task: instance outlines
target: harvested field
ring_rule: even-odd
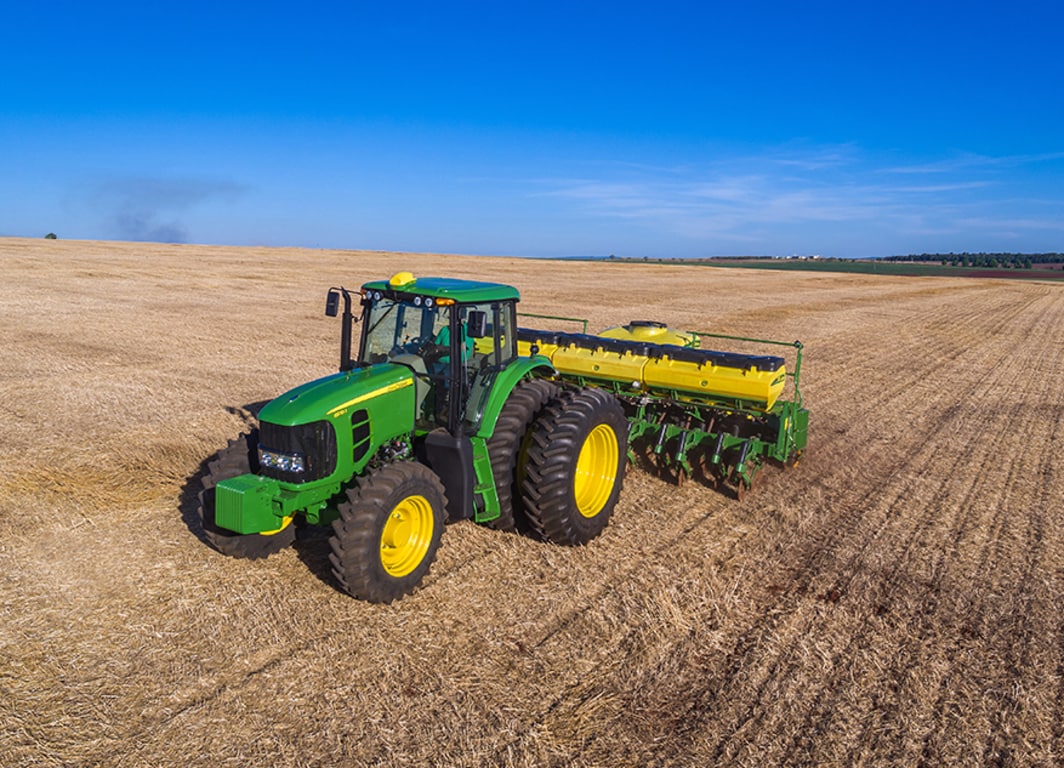
[[[11,766],[378,765],[382,766],[1059,765],[1064,757],[1064,286],[1034,282],[896,277],[378,253],[0,239],[0,446],[0,765]],[[392,606],[365,605],[337,591],[329,575],[326,539],[312,536],[266,561],[227,560],[196,537],[194,501],[203,462],[243,428],[256,404],[337,367],[339,324],[322,316],[326,287],[389,275],[402,267],[423,275],[472,276],[516,284],[526,311],[590,317],[592,330],[647,317],[681,328],[804,341],[803,393],[811,414],[809,449],[798,468],[769,468],[743,503],[691,482],[679,488],[642,470],[631,471],[610,528],[587,548],[561,548],[461,522],[447,528],[440,554],[422,589]]]

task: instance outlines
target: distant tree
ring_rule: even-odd
[[[883,262],[937,262],[944,265],[985,268],[993,266],[1005,269],[1031,269],[1036,265],[1064,265],[1064,253],[972,253],[965,251],[961,253],[912,253],[903,256],[897,254],[883,257]]]
[[[55,240],[57,239],[57,235],[53,232],[49,232],[49,233],[45,235],[45,239]]]

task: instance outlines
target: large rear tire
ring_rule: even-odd
[[[531,425],[547,403],[559,393],[558,385],[545,380],[538,379],[519,383],[514,389],[501,410],[493,433],[487,444],[501,513],[499,517],[484,524],[498,530],[515,531],[525,512],[520,489],[523,449]]]
[[[228,556],[247,559],[265,558],[290,546],[296,540],[296,530],[290,518],[275,532],[268,534],[239,534],[217,526],[215,522],[215,494],[217,485],[220,481],[258,471],[258,430],[254,429],[248,434],[242,434],[237,438],[229,441],[227,446],[208,464],[208,473],[202,480],[203,487],[198,496],[198,513],[206,539],[215,549]]]
[[[621,405],[611,394],[596,388],[563,391],[544,408],[532,431],[524,469],[523,500],[527,516],[534,529],[548,541],[568,545],[583,545],[599,535],[606,526],[620,494],[627,461],[628,424]]]
[[[444,527],[446,500],[443,485],[435,474],[425,466],[412,462],[397,462],[383,467],[358,481],[358,486],[347,490],[347,501],[338,505],[339,517],[333,524],[330,559],[334,576],[345,591],[354,597],[375,603],[389,603],[410,593],[420,584],[435,558]]]

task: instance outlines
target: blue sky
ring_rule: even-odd
[[[116,3],[22,3],[0,13],[0,235],[235,244],[382,249],[536,256],[681,257],[810,254],[861,257],[932,251],[1064,251],[1064,3],[1046,2],[710,2],[270,2]]]

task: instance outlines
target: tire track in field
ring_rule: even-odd
[[[816,624],[825,634],[824,627],[833,620],[829,613],[826,617],[817,612],[812,612],[788,633],[792,638],[787,645],[774,654],[777,658],[790,660],[782,665],[778,662],[768,670],[763,681],[748,698],[750,702],[744,712],[735,716],[735,721],[740,726],[718,744],[713,756],[715,760],[724,759],[731,746],[750,732],[769,733],[774,710],[763,705],[770,688],[778,688],[786,681],[798,680],[806,662],[800,650]],[[824,725],[834,717],[832,703],[840,691],[839,683],[848,676],[849,666],[839,662],[849,659],[852,665],[852,651],[867,639],[863,634],[851,633],[844,645],[834,644],[832,653],[822,661],[833,673],[828,679],[819,678],[815,684],[818,691],[808,708],[802,725],[795,731],[782,759],[783,765],[803,761],[796,753],[812,750],[813,746],[808,740],[808,733],[822,734],[826,732]],[[893,537],[891,531],[898,527],[897,520],[907,504],[912,482],[906,482],[900,487],[895,499],[886,506],[882,524],[864,538],[840,569],[841,573],[824,592],[816,596],[825,606],[825,611],[841,610],[857,598],[852,596],[855,579],[862,575],[862,565],[871,550],[885,547]],[[883,574],[881,602],[887,602],[900,585],[903,568],[915,546],[933,528],[936,521],[936,507],[948,494],[948,490],[940,490],[926,511],[900,542],[894,566]],[[776,737],[787,739],[790,735],[776,727]],[[952,472],[964,462],[959,457],[950,468]],[[827,608],[840,602],[840,608]]]
[[[821,521],[822,529],[831,532],[830,543],[825,547],[821,536],[814,536],[806,547],[811,554],[805,566],[796,569],[780,565],[781,577],[774,582],[785,582],[796,572],[800,575],[788,589],[778,592],[774,605],[786,602],[796,594],[801,595],[809,591],[810,581],[816,576],[818,569],[809,565],[827,559],[839,540],[848,535],[849,525],[838,525],[838,519]],[[684,527],[678,534],[666,539],[644,556],[633,562],[617,581],[627,581],[642,568],[645,561],[658,559],[661,553],[672,549],[698,526],[706,522],[710,515],[702,515],[691,524]],[[611,589],[608,583],[594,595],[575,606],[550,629],[537,644],[537,648],[549,639],[576,624],[579,618],[593,609],[601,608],[600,599]],[[881,493],[882,488],[874,487],[861,496],[857,504],[845,503],[841,505],[855,519],[863,515],[865,507]],[[879,448],[883,453],[898,457],[894,475],[913,464],[915,460],[910,453],[893,451],[885,446]],[[747,636],[759,635],[771,631],[771,626],[760,622],[749,629]],[[544,715],[553,712],[566,698],[564,693],[559,693],[544,710]],[[761,616],[776,615],[780,612],[766,609],[761,611]],[[740,638],[740,647],[754,647],[753,643]],[[733,552],[740,540],[736,540],[732,546]],[[634,633],[630,632],[625,637],[629,637]]]
[[[770,608],[764,600],[758,601],[761,608],[758,615],[759,619],[742,634],[735,645],[735,650],[723,661],[723,666],[732,668],[728,678],[734,678],[739,670],[745,666],[744,658],[756,651],[760,638],[773,633],[787,611],[786,607],[781,607],[795,595],[803,595],[809,591],[809,581],[815,575],[813,568],[803,571],[803,577],[795,582],[795,586],[781,592],[774,592],[770,589],[766,593],[776,597]],[[677,715],[669,715],[669,731],[683,733],[685,726],[690,730],[690,725],[699,714],[708,711],[707,697],[703,695],[702,700],[693,700]],[[780,566],[783,578],[774,581],[786,581],[786,575],[793,575],[792,570],[785,564]],[[674,644],[679,649],[694,638],[690,633],[685,637],[680,639]],[[666,746],[670,745],[676,740],[674,735],[664,742]],[[681,748],[668,753],[672,754],[685,751]],[[866,495],[866,500],[875,495],[874,491]],[[765,618],[771,615],[777,615],[775,619]],[[697,684],[692,684],[693,689],[697,691]]]
[[[1005,488],[1011,488],[1019,481],[1022,470],[1023,452],[1002,452],[1000,440],[988,448],[982,463],[983,468],[974,483],[970,485],[958,506],[964,513],[953,526],[949,550],[957,553],[959,543],[973,527],[974,500],[988,496],[987,487],[992,480],[985,470],[1000,453],[1011,456]],[[940,593],[951,562],[947,560],[936,567],[934,577],[919,596],[918,603],[926,605],[932,596]],[[1009,505],[1002,503],[991,523],[990,542],[1004,540],[999,534],[1005,527],[1005,517]],[[986,434],[1009,434],[1008,429],[1015,426],[1010,414],[1004,412],[996,420],[996,424],[982,430]],[[909,558],[909,546],[903,557],[898,558],[892,571],[885,580],[886,584],[893,586],[899,581],[898,577]],[[921,618],[923,625],[920,640],[915,644],[919,650],[929,631],[932,618],[938,617],[937,613],[932,617],[932,612],[926,610]],[[822,733],[829,717],[825,715],[818,720],[807,720],[800,733],[811,729]],[[843,680],[853,663],[848,650],[838,657],[850,660],[850,664],[835,675],[836,680]],[[977,573],[986,572],[986,561],[994,547],[988,546],[983,548],[983,560],[976,569]],[[817,705],[813,710],[829,711],[835,708],[835,702],[825,703],[818,698]],[[1034,561],[1021,581],[1030,577]],[[902,678],[910,671],[906,668],[897,674]],[[986,387],[983,392],[993,392],[996,388]],[[829,733],[838,733],[840,728],[832,728]],[[856,742],[860,744],[864,737],[864,733]],[[865,731],[872,724],[866,722]],[[1025,368],[1014,364],[1013,368]],[[1036,542],[1041,537],[1035,535]]]
[[[1000,436],[993,444],[988,457],[1010,456],[1006,482],[995,485],[998,478],[985,470],[994,465],[985,463],[977,478],[966,494],[960,505],[967,513],[954,527],[947,551],[957,554],[961,542],[973,528],[972,512],[978,500],[992,497],[998,485],[1006,489],[1006,494],[1020,483],[1024,469],[1023,451],[1004,450],[1000,437],[1014,434],[1016,425],[1014,418],[1007,412],[996,415],[995,422],[982,429],[982,433]],[[896,688],[900,688],[917,666],[924,662],[918,653],[932,636],[937,624],[941,624],[942,609],[936,605],[936,611],[926,611],[916,616],[920,629],[914,644],[917,653],[910,655],[910,664],[895,670]],[[1007,530],[1007,516],[1011,508],[1006,497],[999,504],[990,522],[988,544],[983,547],[980,561],[974,568],[974,574],[989,573],[988,560],[996,549],[1000,552],[1001,544],[995,547],[993,543],[1007,540],[1001,533]],[[919,602],[924,603],[931,599],[927,595],[941,593],[943,583],[955,562],[946,559],[936,571],[935,577],[919,597]],[[942,711],[945,687],[951,677],[947,675],[942,678],[942,689],[935,707],[934,722],[941,722],[944,715]],[[963,639],[954,637],[947,648],[941,654],[951,666]],[[1022,372],[1029,367],[1024,363],[1010,360],[1010,367],[1015,370],[1017,381],[1022,379]],[[871,750],[873,754],[879,746],[877,742],[886,729],[879,727],[873,732]],[[967,632],[967,624],[954,617],[949,626],[959,626],[961,632]],[[968,562],[967,558],[955,557],[962,567]],[[874,722],[865,722],[864,732],[868,732]],[[944,644],[939,640],[935,648],[942,649]],[[1032,573],[1033,564],[1021,581]],[[1034,393],[1023,391],[1023,396],[1028,397]],[[863,734],[857,744],[865,739]]]
[[[1058,415],[1046,448],[1042,453],[1043,460],[1038,475],[1041,486],[1045,488],[1046,502],[1044,515],[1051,518],[1055,559],[1051,594],[1064,602],[1064,533],[1061,529],[1061,499],[1064,495],[1064,471],[1059,464],[1054,464],[1054,459],[1058,460],[1064,445],[1064,421]],[[1051,731],[1051,748],[1056,755],[1064,754],[1064,612],[1060,612],[1062,616],[1055,628],[1054,648],[1057,658],[1054,668],[1057,682]],[[1064,353],[1058,348],[1054,367],[1047,366],[1047,371],[1060,371]],[[1064,411],[1064,398],[1058,394],[1057,413]]]
[[[774,633],[789,613],[786,605],[810,592],[810,583],[818,573],[818,564],[827,560],[838,545],[838,541],[846,535],[847,526],[839,526],[836,521],[822,523],[822,528],[833,532],[829,538],[818,534],[809,537],[801,564],[783,563],[777,569],[781,578],[775,579],[777,583],[798,574],[788,589],[775,593],[775,601],[760,600],[758,619],[741,634],[734,644],[734,649],[719,666],[727,670],[725,679],[735,679],[739,672],[747,666],[746,659],[756,651],[762,638]],[[706,718],[717,695],[716,686],[712,686],[693,698],[678,714],[669,718],[675,726],[674,735],[665,743],[671,746],[686,734],[692,737],[697,736],[698,720]],[[859,503],[846,505],[850,516],[859,517],[866,504],[884,491],[886,484],[873,488],[864,494]],[[898,468],[913,461],[909,454],[901,453],[902,460]],[[669,755],[685,752],[686,745],[670,749]],[[824,538],[828,538],[830,543],[824,547]],[[765,593],[772,596],[772,589]],[[762,579],[772,581],[768,576]]]
[[[917,416],[940,396],[943,386],[943,371],[954,369],[962,376],[967,373],[961,358],[982,345],[993,332],[997,319],[1014,317],[1025,309],[1026,305],[1014,306],[1015,302],[990,308],[981,307],[964,297],[954,297],[964,303],[929,308],[921,307],[919,313],[904,322],[892,357],[873,356],[855,371],[847,369],[843,377],[832,382],[827,391],[819,394],[815,406],[817,414],[843,414],[846,433],[858,431],[860,425],[870,423],[862,418],[865,408],[854,409],[855,404],[864,404],[873,397],[881,411],[868,433],[875,434],[875,422],[888,421],[899,408],[890,405],[903,403],[905,411]],[[858,347],[876,349],[880,346],[874,338],[864,342],[846,344],[845,349]],[[925,400],[913,399],[913,390],[926,392]],[[943,326],[943,317],[950,318],[949,325]],[[994,297],[1003,302],[1009,297]]]
[[[981,495],[975,492],[985,487],[988,481],[984,470],[992,464],[992,459],[1001,452],[997,445],[977,444],[983,458],[974,483],[968,486],[958,506],[966,512],[954,527],[951,543],[954,550],[967,531],[971,529],[974,507],[970,502]],[[994,398],[990,396],[1001,381],[1011,374],[1000,364],[1007,356],[1001,352],[978,382],[977,389],[982,395],[972,410],[979,411],[979,406],[989,406]],[[859,569],[848,568],[832,586],[829,591],[842,595],[848,593],[854,579],[859,574]],[[937,510],[939,504],[951,496],[947,485],[941,485],[928,506],[929,510]],[[952,478],[962,464],[969,463],[973,454],[969,452],[958,452],[947,476]],[[947,409],[950,422],[968,424],[967,414],[959,412],[955,405]],[[893,584],[901,568],[902,559],[895,559],[893,567],[888,570],[891,576],[885,583]],[[982,433],[997,434],[1007,434],[1007,429],[997,429],[984,425],[974,439],[980,437]],[[1013,456],[1010,464],[1009,483],[1018,476],[1017,457]],[[1013,426],[1010,415],[997,415],[996,421],[1006,428]],[[919,536],[910,535],[902,554],[908,555]],[[860,564],[861,556],[871,542],[867,541],[858,556],[849,565]],[[931,515],[924,518],[921,527],[925,528],[934,522],[935,517]],[[985,407],[986,413],[994,414],[993,408]],[[891,513],[903,511],[894,509],[892,504]]]
[[[920,568],[916,553],[927,548],[940,522],[939,510],[947,507],[957,511],[954,521],[941,532],[950,540],[945,551],[955,553],[961,540],[975,528],[979,518],[975,501],[985,496],[991,478],[981,470],[960,494],[949,482],[941,485],[927,504],[927,513],[896,547],[889,547],[889,540],[875,541],[878,549],[889,549],[893,554],[892,564],[884,570],[869,572],[863,564],[866,547],[850,562],[858,567],[843,573],[828,592],[847,600],[852,595],[852,605],[867,606],[875,616],[887,618],[896,612],[899,597],[906,597],[915,610],[908,612],[909,624],[914,618],[920,629],[912,645],[917,652],[908,656],[910,663],[894,670],[894,679],[902,686],[921,660],[918,652],[923,649],[934,627],[941,619],[940,603],[953,561],[945,556],[932,566],[931,579],[915,579],[908,574]],[[814,749],[831,743],[831,736],[849,732],[839,722],[845,696],[850,693],[848,683],[860,674],[864,661],[855,651],[861,647],[876,647],[875,637],[869,642],[869,635],[880,632],[882,621],[865,624],[865,633],[852,633],[846,646],[832,656],[830,666],[833,671],[813,701],[802,724],[795,732],[784,758],[787,764],[813,759]],[[987,445],[978,463],[983,468],[990,466],[997,456],[997,445]],[[960,454],[945,474],[953,476],[972,454]],[[991,524],[991,532],[997,532],[1003,525],[1004,511],[1001,507]],[[902,509],[891,508],[892,517],[902,516],[907,499],[902,496]],[[808,734],[830,734],[814,746]],[[867,723],[854,743],[863,743],[871,723]],[[1008,474],[1015,476],[1019,461],[1013,461]],[[991,550],[984,547],[984,557]],[[877,740],[881,730],[872,737]],[[997,420],[1007,422],[1007,416]]]
[[[941,297],[942,301],[932,304],[919,300],[919,295],[901,296],[889,307],[877,307],[877,322],[869,322],[867,317],[858,317],[855,322],[838,322],[833,312],[825,311],[822,337],[810,347],[810,354],[826,348],[832,356],[833,369],[822,371],[820,375],[834,375],[834,366],[848,368],[847,362],[867,363],[878,370],[891,359],[885,359],[884,352],[893,353],[905,362],[898,370],[909,372],[917,364],[923,366],[922,371],[933,369],[942,360],[951,360],[982,336],[976,331],[979,325],[987,325],[987,315],[1010,311],[1015,302],[1008,296],[990,294],[995,306],[987,307],[974,300],[970,288]],[[890,377],[874,382],[885,392],[895,392],[881,388],[896,384]],[[979,289],[974,292],[981,295],[985,292]],[[884,330],[889,328],[889,335],[884,336]]]
[[[559,617],[530,645],[535,651],[542,651],[550,644],[566,645],[565,633],[580,635],[580,621],[589,614],[598,615],[605,611],[604,603],[617,592],[620,584],[630,586],[639,581],[638,574],[646,568],[646,563],[663,561],[663,553],[670,553],[675,558],[680,545],[699,546],[697,538],[693,541],[691,534],[722,512],[720,508],[714,508],[693,517],[681,518],[673,534],[658,539],[652,548],[643,548],[641,557],[634,560],[620,574],[611,574],[611,579],[602,583],[596,590],[584,596]],[[526,729],[506,744],[507,748],[518,745],[532,727],[550,717],[570,699],[570,694],[577,691],[587,683],[583,680],[577,679],[551,696],[536,716],[530,720]],[[608,659],[612,651],[628,646],[632,638],[640,632],[640,627],[633,627],[620,635],[609,646],[609,653],[602,653],[603,659]],[[725,551],[717,553],[715,558],[723,562],[731,560],[743,539],[742,535],[731,539]],[[583,678],[597,677],[593,673],[585,672]],[[709,489],[700,489],[700,492],[709,493]],[[605,661],[600,661],[596,667],[601,667]]]
[[[1023,687],[1023,670],[1032,668],[1031,657],[1043,636],[1051,633],[1060,639],[1061,627],[1035,628],[1036,606],[1049,602],[1049,613],[1058,609],[1061,590],[1060,524],[1057,517],[1046,512],[1060,509],[1064,491],[1053,477],[1053,444],[1059,440],[1060,420],[1053,421],[1048,443],[1050,450],[1039,451],[1034,484],[1026,465],[1036,454],[1023,448],[1039,433],[1038,422],[1046,420],[1033,407],[1016,404],[1010,410],[1027,416],[1025,422],[1011,416],[1004,429],[1020,436],[1011,454],[1009,471],[989,541],[973,574],[985,574],[991,578],[987,591],[993,599],[984,598],[974,606],[975,616],[964,626],[969,634],[988,643],[1001,636],[1004,647],[993,655],[1004,659],[1005,674],[1013,683],[999,682],[1005,707],[994,708],[989,718],[984,760],[1007,760],[1018,750],[1022,753],[1036,746],[1026,742],[1016,746],[1001,737],[1015,727],[1011,719],[1030,707],[1029,696],[1020,697],[1014,692]],[[1021,392],[1023,403],[1047,403],[1049,414],[1064,411],[1064,403],[1053,373],[1060,370],[1061,347],[1051,341],[1045,347],[1027,353],[1018,368],[1041,374],[1039,392]],[[956,639],[948,648],[950,663],[970,657],[971,637]],[[1006,613],[1003,621],[990,618],[1003,595],[1020,604]],[[949,693],[944,680],[935,703],[935,713],[942,718],[947,711]],[[929,734],[922,749],[925,762],[936,762],[936,734]],[[1048,559],[1051,576],[1048,598],[1033,588],[1044,581],[1038,577]],[[1005,516],[1022,512],[1027,534],[1021,538],[1012,535],[1013,521]],[[1055,317],[1045,317],[1045,309],[1039,323],[1041,332],[1061,326]],[[1056,648],[1056,668],[1061,668],[1063,654]],[[978,677],[986,672],[982,665],[973,670]],[[1045,360],[1046,349],[1055,355],[1050,363]],[[1004,570],[994,563],[1015,566]],[[1059,693],[1055,722],[1059,722]]]
[[[644,571],[646,560],[659,560],[662,552],[675,552],[680,545],[691,540],[691,534],[721,513],[720,508],[711,508],[702,513],[680,519],[673,532],[655,542],[653,549],[643,557],[633,560],[621,573],[613,573],[590,593],[584,596],[553,621],[527,645],[527,653],[546,659],[562,657],[571,643],[566,635],[582,636],[581,624],[589,615],[607,613],[607,602],[623,600],[622,587],[631,589],[632,585],[640,582],[639,574]],[[499,752],[521,752],[521,746],[530,739],[534,731],[554,718],[563,716],[561,711],[568,705],[577,710],[594,695],[595,689],[587,690],[589,681],[601,681],[602,677],[598,672],[618,657],[618,651],[634,646],[634,640],[645,628],[631,624],[625,631],[612,636],[607,645],[600,645],[599,657],[593,666],[572,677],[541,702],[535,713],[529,713],[522,728],[511,728],[513,735],[500,744]],[[718,556],[723,562],[730,559],[742,541],[742,536],[735,536]],[[538,661],[544,672],[548,672],[552,666]],[[556,652],[550,650],[551,646],[559,646]]]
[[[629,654],[620,654],[623,650],[636,651],[640,645],[635,641],[647,630],[645,626],[629,624],[623,632],[614,635],[596,663],[571,679],[565,686],[554,692],[520,730],[504,744],[507,751],[518,750],[542,727],[566,729],[573,720],[579,720],[581,708],[613,688],[610,683],[626,673],[627,666],[616,662],[618,658],[630,658]],[[544,658],[563,657],[573,642],[567,635],[578,638],[587,636],[582,625],[587,617],[614,612],[609,602],[623,603],[625,598],[631,598],[633,593],[624,593],[620,585],[631,590],[633,584],[647,581],[638,577],[648,559],[658,560],[661,553],[669,552],[674,559],[683,561],[684,550],[700,548],[702,540],[689,536],[714,518],[713,512],[693,518],[672,536],[659,542],[653,551],[654,558],[646,557],[634,562],[619,578],[606,583],[592,596],[582,601],[551,627],[534,644]],[[586,736],[580,751],[583,758],[588,758],[593,747],[602,740],[607,742],[604,752],[611,762],[619,761],[618,744],[609,741],[597,728]],[[740,535],[731,539],[724,550],[716,553],[714,559],[723,562],[731,561],[746,536]],[[696,640],[699,627],[695,624],[673,642],[674,647],[683,647]],[[619,608],[615,613],[624,615]]]
[[[998,628],[1003,643],[1002,658],[1006,679],[1001,681],[1001,702],[990,718],[991,732],[984,751],[984,763],[998,762],[1005,763],[1024,753],[1024,746],[1015,735],[1010,735],[1012,721],[1030,707],[1026,699],[1017,692],[1024,687],[1024,673],[1019,671],[1034,668],[1031,663],[1032,645],[1040,630],[1037,614],[1033,609],[1037,597],[1033,589],[1023,587],[1032,583],[1045,557],[1046,531],[1043,516],[1037,512],[1029,518],[1029,533],[1024,539],[1031,544],[1025,566],[1011,592],[1018,597],[1018,605]],[[1042,745],[1043,751],[1052,755],[1051,745]],[[1027,733],[1022,739],[1031,741],[1033,734]]]
[[[774,631],[779,621],[773,621],[768,626],[752,627],[751,631],[756,631],[757,635],[751,635],[750,631],[737,643],[736,648],[740,653],[740,659],[746,656],[742,651],[749,643],[751,637],[764,636]],[[815,572],[821,559],[815,556],[805,561],[804,571],[807,575],[805,581],[798,584],[801,588],[808,588],[808,580]],[[773,668],[763,684],[758,690],[753,699],[754,703],[748,708],[747,715],[753,715],[753,709],[761,699],[765,684],[779,672],[779,668]],[[940,427],[948,426],[951,421],[959,417],[955,409],[950,409],[939,422]],[[839,536],[833,536],[819,552],[833,552],[839,546]],[[921,530],[926,530],[933,520],[933,513],[926,516],[919,529],[913,533],[909,542],[913,542]],[[875,486],[860,502],[861,507],[875,496],[881,495],[881,488]],[[851,565],[861,557],[870,544],[870,540],[860,548],[851,560]],[[721,757],[727,745],[727,740],[718,744],[716,758]],[[687,723],[687,730],[692,732],[696,730],[688,716],[682,719]],[[701,706],[696,704],[692,709],[708,710],[710,702],[703,702]],[[885,522],[881,522],[872,538],[877,538],[884,528]],[[954,470],[963,462],[959,456],[953,466]],[[750,722],[750,717],[740,717],[739,722]],[[742,667],[743,664],[736,665],[732,660],[732,666]],[[682,745],[675,753],[684,751]],[[904,485],[900,492],[904,493]],[[844,525],[838,528],[848,527]]]
[[[1031,608],[1036,599],[1035,594],[1022,586],[1031,582],[1045,557],[1045,531],[1040,519],[1029,517],[1023,538],[1014,533],[1008,500],[1000,500],[986,530],[979,566],[971,571],[975,579],[984,581],[971,594],[955,600],[946,616],[953,631],[946,641],[937,643],[936,650],[948,670],[942,677],[932,709],[932,722],[948,722],[950,709],[956,709],[959,694],[956,683],[985,679],[988,686],[1002,690],[1001,698],[989,712],[969,707],[968,723],[983,720],[986,725],[975,730],[983,736],[985,763],[1006,761],[1002,748],[994,746],[1008,726],[1004,718],[1017,710],[1015,698],[998,673],[1013,666],[1008,660],[1003,666],[998,660],[1028,656],[1031,634],[1023,629],[1030,623]],[[948,762],[962,754],[950,731],[937,730],[926,733],[920,752],[922,762],[930,765]],[[920,638],[929,637],[933,628],[928,617],[921,628]],[[964,754],[976,747],[968,735],[963,746]],[[1008,603],[1010,616],[1001,617],[999,605]],[[1000,637],[1005,648],[996,649]]]
[[[618,574],[611,573],[609,579],[604,579],[600,586],[560,616],[535,640],[531,643],[531,647],[538,650],[554,638],[568,629],[591,609],[596,608],[611,591],[616,590],[619,583],[631,583],[638,572],[644,569],[645,560],[657,558],[645,557],[633,561]],[[665,551],[675,549],[678,544],[695,530],[710,519],[714,514],[718,514],[719,510],[711,509],[695,518],[676,533],[658,542],[650,554],[659,555]],[[738,543],[738,539],[732,542],[728,552],[729,556]]]

